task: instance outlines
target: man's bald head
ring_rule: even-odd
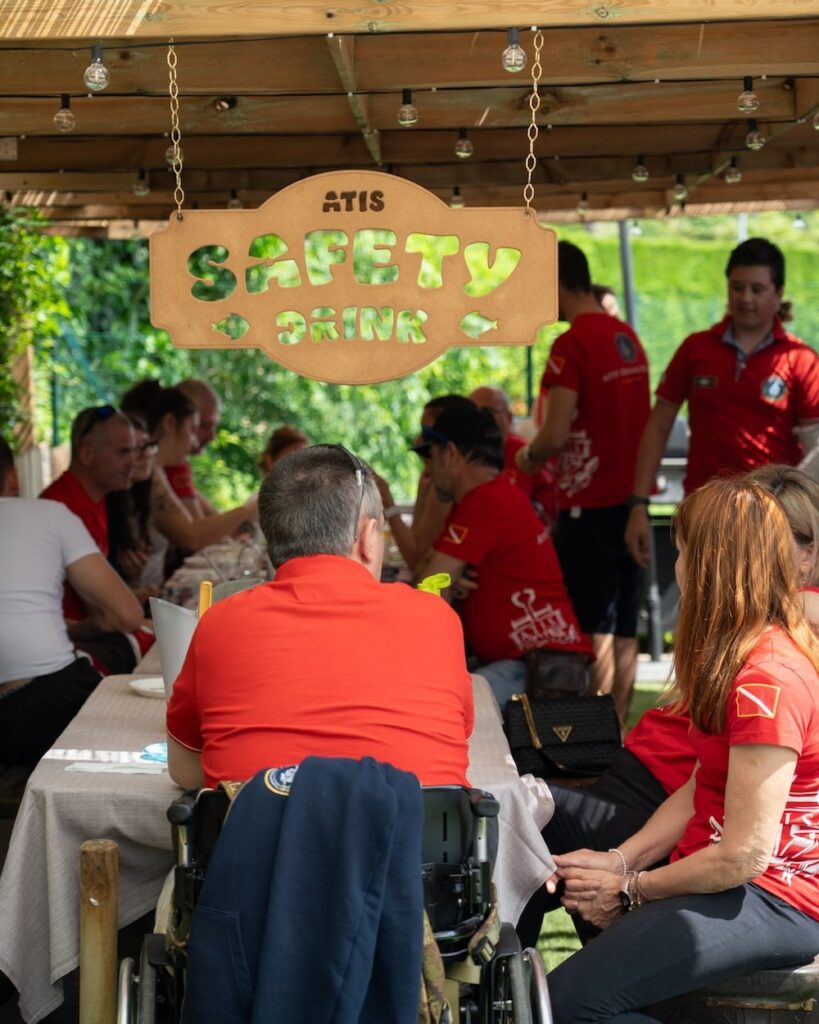
[[[198,454],[215,436],[220,419],[220,400],[214,389],[206,382],[198,379],[191,378],[181,381],[177,387],[195,404],[199,412],[200,419],[198,431],[198,446],[194,454]]]
[[[488,386],[482,386],[473,390],[468,397],[479,409],[485,409],[492,413],[498,427],[504,437],[509,433],[512,425],[512,414],[508,396],[502,389]]]

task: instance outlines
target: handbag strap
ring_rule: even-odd
[[[520,702],[523,712],[525,721],[529,732],[532,745],[535,750],[542,751],[543,747],[535,723],[529,699],[526,693],[519,693],[513,695],[511,699]]]

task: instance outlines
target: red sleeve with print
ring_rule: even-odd
[[[690,395],[690,385],[689,344],[687,338],[675,353],[667,367],[656,389],[657,396],[676,405],[681,405]]]
[[[541,391],[547,392],[550,387],[557,386],[564,387],[580,392],[583,374],[579,359],[578,347],[573,343],[574,337],[570,329],[555,340],[548,358],[541,381]]]
[[[499,533],[503,528],[503,523],[492,512],[491,504],[485,500],[474,500],[477,489],[464,497],[450,512],[442,532],[434,544],[435,550],[474,565],[479,565],[488,553],[495,547]]]
[[[794,378],[796,401],[796,420],[801,423],[819,420],[819,356],[811,349],[806,346],[804,351],[799,352],[794,370]]]
[[[815,702],[802,680],[786,665],[779,663],[762,664],[741,671],[727,706],[725,728],[730,745],[762,744],[787,747],[801,754],[815,707]],[[786,674],[792,678],[782,679]]]

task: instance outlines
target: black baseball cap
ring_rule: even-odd
[[[423,427],[422,432],[422,443],[414,449],[422,456],[428,455],[433,444],[442,445],[452,442],[465,455],[481,449],[482,461],[495,465],[501,469],[503,465],[503,441],[501,433],[491,413],[487,410],[474,409],[452,409],[442,412],[432,427]]]

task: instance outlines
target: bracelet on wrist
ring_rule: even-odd
[[[643,878],[646,874],[646,871],[640,871],[636,873],[634,880],[634,892],[636,904],[639,906],[644,904],[649,901],[642,885]]]
[[[648,508],[650,502],[650,498],[634,494],[630,494],[627,499],[626,503],[629,509],[633,508],[636,506],[641,506]]]
[[[621,863],[622,869],[622,875],[625,876],[628,872],[628,865],[626,859],[622,853],[618,848],[609,848],[606,853],[612,853],[616,855],[619,859]]]

